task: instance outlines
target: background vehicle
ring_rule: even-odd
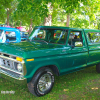
[[[0,27],[0,43],[5,43],[14,42],[18,43],[16,42],[21,42],[21,40],[20,31],[18,29],[14,28],[4,27]]]

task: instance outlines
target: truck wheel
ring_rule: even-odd
[[[100,73],[100,63],[96,65],[96,70],[99,74]]]
[[[36,96],[42,96],[50,92],[53,87],[54,83],[54,76],[52,71],[50,71],[52,70],[46,67],[42,67],[44,68],[40,68],[33,77],[32,79],[28,84],[28,88],[31,93]]]

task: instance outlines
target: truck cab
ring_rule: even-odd
[[[18,29],[6,27],[0,27],[0,43],[11,43],[9,42],[13,43],[11,42],[16,43],[21,42],[21,40],[20,31]]]

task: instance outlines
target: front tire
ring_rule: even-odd
[[[99,74],[100,73],[100,63],[96,65],[96,70]]]
[[[42,68],[40,68],[33,77],[32,79],[28,84],[28,88],[31,93],[36,96],[42,96],[48,93],[52,90],[54,83],[54,77],[53,73],[50,68],[44,67]]]

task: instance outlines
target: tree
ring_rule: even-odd
[[[32,1],[28,0],[20,0],[19,4],[18,5],[17,9],[15,13],[15,17],[16,17],[21,20],[29,24],[30,24],[30,29],[29,30],[31,33],[32,27],[32,23],[34,23],[34,25],[38,25],[42,23],[40,22],[43,22],[44,18],[47,14],[48,10],[47,9],[47,5],[46,5],[41,1],[43,0],[30,0]]]
[[[45,17],[44,24],[46,26],[51,26],[52,22],[52,17],[53,5],[52,7],[51,2],[48,2],[47,6],[48,8],[48,15],[49,16]]]
[[[80,14],[84,16],[84,19],[82,20],[86,19],[88,21],[89,25],[87,23],[88,26],[85,28],[96,28],[97,22],[96,24],[97,20],[96,22],[97,11],[98,13],[100,10],[99,3],[98,5],[99,0],[94,1],[96,0],[89,0],[85,2],[81,2],[80,9],[77,8],[76,13],[77,14],[79,15]],[[84,27],[86,25],[85,23]],[[84,22],[86,22],[85,20]]]
[[[81,7],[79,6],[80,4],[80,0],[76,0],[70,1],[71,0],[66,1],[66,0],[63,2],[62,0],[61,5],[61,7],[65,10],[67,15],[67,19],[66,26],[69,27],[70,18],[70,14],[74,12],[76,8],[77,8]],[[84,1],[85,3],[85,0]]]
[[[12,11],[13,13],[16,8],[17,2],[18,4],[17,0],[1,0],[0,2],[0,6],[1,10],[0,8],[1,12],[0,16],[4,21],[6,18],[7,25],[9,25],[9,18],[11,15],[12,13],[13,15]]]
[[[66,26],[69,27],[70,21],[70,15],[75,12],[75,11],[78,7],[78,10],[80,8],[80,4],[82,1],[82,0],[81,1],[80,3],[80,0],[72,0],[74,1],[66,0],[68,1],[64,0],[63,1],[61,0],[55,0],[53,1],[51,0],[52,4],[53,2],[52,6],[53,4],[53,9],[52,18],[55,19],[56,16],[56,19],[60,20],[64,23],[65,23],[65,19],[66,19]],[[85,0],[83,1],[85,2],[87,1]],[[65,14],[67,17],[65,18]],[[49,1],[50,3],[50,1],[50,0]],[[56,15],[55,16],[55,14],[56,14]],[[53,20],[53,21],[54,21],[55,20]]]

